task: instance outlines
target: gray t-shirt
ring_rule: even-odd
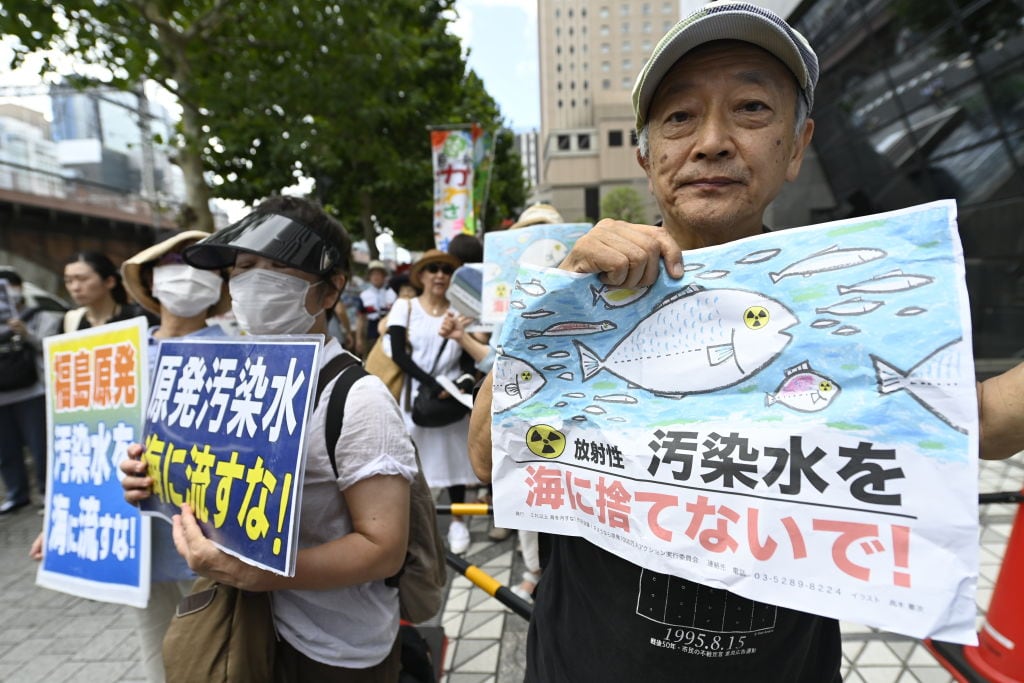
[[[326,409],[335,380],[326,387],[307,427],[309,440],[303,487],[299,541],[299,549],[317,546],[352,532],[352,523],[342,491],[355,483],[376,475],[401,475],[411,482],[416,472],[414,449],[397,406],[384,384],[374,375],[357,380],[347,398],[343,425],[336,452],[338,475],[336,480],[327,454],[324,434]],[[352,668],[368,668],[381,662],[390,651],[398,632],[399,616],[397,589],[385,585],[382,580],[348,587],[328,590],[281,590],[272,593],[275,622],[280,635],[300,652],[314,660],[333,666]],[[337,341],[329,340],[321,358],[324,364],[341,352]]]

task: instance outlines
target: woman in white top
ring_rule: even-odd
[[[480,483],[473,471],[468,458],[468,412],[460,421],[441,427],[425,427],[414,424],[405,396],[415,397],[422,384],[441,392],[436,378],[445,377],[455,380],[473,369],[473,361],[458,342],[441,337],[441,328],[449,313],[449,303],[446,295],[453,271],[462,264],[455,257],[435,249],[427,251],[410,269],[410,282],[422,292],[413,299],[398,299],[393,305],[388,318],[388,332],[393,361],[404,371],[412,386],[404,388],[402,404],[406,425],[418,449],[425,477],[431,488],[447,488],[452,504],[465,502],[467,485],[476,485]],[[468,528],[460,516],[453,516],[447,536],[451,551],[458,554],[466,551],[471,540]],[[407,339],[411,348],[411,356],[406,345]],[[472,387],[472,376],[468,388]]]
[[[347,400],[342,430],[335,453],[337,476],[331,466],[325,439],[326,399],[318,404],[306,429],[309,444],[303,483],[296,575],[288,577],[261,570],[221,551],[203,535],[187,503],[174,521],[174,539],[178,550],[197,574],[250,591],[270,591],[279,644],[275,652],[275,681],[335,681],[367,683],[394,683],[400,670],[399,611],[397,589],[384,583],[402,568],[407,550],[410,486],[416,472],[415,453],[393,398],[378,377],[367,376],[354,383]],[[334,305],[346,278],[351,243],[342,226],[309,202],[293,197],[273,197],[262,202],[253,214],[185,250],[185,261],[195,267],[214,270],[233,265],[229,286],[234,314],[244,332],[260,335],[326,333],[325,311]],[[133,458],[122,463],[126,496],[130,501],[148,497],[152,484],[143,462]],[[336,340],[328,339],[322,355],[323,365],[342,352]],[[128,453],[137,459],[142,447],[133,447]],[[334,381],[324,389],[323,398],[329,397]]]

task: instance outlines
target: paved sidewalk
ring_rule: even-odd
[[[0,518],[0,681],[7,683],[119,683],[144,681],[143,673],[132,658],[137,652],[131,608],[85,600],[35,586],[36,563],[27,558],[28,549],[43,523],[35,505]],[[522,680],[527,622],[460,576],[451,578],[446,606],[436,621],[442,624],[449,640],[443,683],[518,683]],[[952,683],[953,679],[915,639],[844,623],[844,678],[847,683]],[[981,567],[977,602],[982,612],[988,607],[1017,506],[1001,504],[981,506]],[[498,544],[487,540],[488,519],[474,518],[469,521],[473,540],[466,557],[506,585],[516,585],[524,567],[515,549],[516,535]],[[1018,491],[1024,484],[1024,453],[1006,461],[981,463],[980,491]]]

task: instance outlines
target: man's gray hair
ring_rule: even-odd
[[[796,137],[800,136],[809,115],[807,102],[802,94],[798,89],[796,100],[795,118],[794,133]],[[645,122],[643,126],[638,132],[638,147],[641,158],[645,160],[649,159],[649,122]]]

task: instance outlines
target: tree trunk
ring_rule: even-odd
[[[191,210],[194,220],[191,225],[181,226],[190,229],[196,229],[210,232],[214,230],[213,216],[209,206],[210,190],[205,180],[203,162],[200,154],[202,135],[200,116],[193,106],[182,103],[182,128],[186,142],[179,152],[179,165],[183,171],[187,207]]]

